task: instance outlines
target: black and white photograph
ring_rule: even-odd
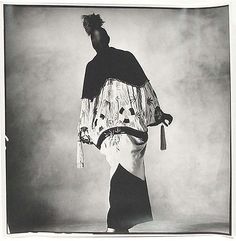
[[[202,7],[180,7],[89,5],[24,4],[3,4],[4,32],[5,135],[6,207],[6,229],[8,234],[35,233],[114,235],[142,235],[215,234],[232,236],[232,152],[231,105],[230,16],[229,5]]]

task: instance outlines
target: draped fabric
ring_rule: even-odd
[[[109,209],[107,215],[107,227],[118,229],[128,229],[139,223],[152,221],[153,219],[149,198],[145,173],[144,157],[147,144],[147,139],[138,137],[124,133],[122,134],[111,135],[106,138],[101,145],[101,153],[105,155],[106,159],[110,166],[110,176]]]
[[[86,67],[83,86],[82,98],[92,99],[94,97],[99,93],[107,78],[114,78],[122,80],[126,83],[135,86],[142,86],[148,79],[143,70],[141,66],[135,57],[131,52],[119,49],[113,47],[109,47],[103,51],[98,53],[91,61],[89,61]]]
[[[148,193],[145,173],[144,156],[148,139],[148,127],[160,124],[163,114],[161,110],[157,96],[149,80],[133,54],[128,51],[121,50],[110,47],[105,49],[102,53],[98,53],[86,66],[79,119],[77,127],[78,134],[77,147],[77,168],[84,168],[83,144],[95,145],[106,158],[110,166],[110,189],[109,202],[110,206],[107,215],[107,227],[118,229],[128,229],[139,223],[145,222],[153,220]]]
[[[80,115],[77,127],[78,136],[77,143],[77,168],[83,168],[85,163],[83,152],[83,144],[95,145],[99,150],[103,141],[110,135],[125,133],[138,137],[148,139],[148,126],[154,126],[159,124],[163,113],[160,108],[159,102],[156,94],[149,80],[145,74],[142,68],[132,53],[128,51],[120,50],[109,46],[104,52],[98,54],[87,64],[85,73],[81,103]]]
[[[107,215],[107,227],[117,229],[129,229],[136,225],[141,223],[153,221],[153,217],[148,192],[147,183],[146,179],[142,180],[131,174],[119,163],[118,166],[110,182],[110,186],[109,201],[110,206]]]
[[[79,122],[77,127],[78,131],[78,141],[80,142],[78,148],[78,159],[79,167],[84,167],[84,159],[81,154],[82,143],[91,144],[95,145],[99,150],[102,143],[106,137],[112,134],[125,133],[140,137],[147,137],[148,133],[148,126],[158,125],[157,119],[161,117],[162,113],[159,104],[157,96],[150,83],[148,80],[140,87],[130,85],[118,79],[108,78],[105,82],[98,95],[91,100],[86,98],[81,99],[81,108]]]

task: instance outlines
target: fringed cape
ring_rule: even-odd
[[[131,52],[111,47],[109,47],[102,52],[98,54],[87,64],[85,72],[82,95],[81,100],[82,100],[80,118],[77,128],[78,132],[77,151],[77,168],[84,167],[84,159],[82,147],[82,143],[93,144],[100,149],[101,144],[108,134],[126,133],[147,138],[147,126],[154,126],[161,123],[162,112],[160,108],[157,96],[141,66],[135,57]],[[164,132],[162,131],[161,141],[163,137]],[[125,114],[127,116],[121,116]]]

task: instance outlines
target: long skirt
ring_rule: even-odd
[[[127,134],[122,133],[108,136],[103,142],[100,150],[106,157],[106,159],[110,165],[110,181],[109,204],[110,206],[107,215],[107,227],[117,229],[129,229],[135,225],[153,220],[145,173],[144,156],[146,148],[147,140],[143,140],[142,138]]]

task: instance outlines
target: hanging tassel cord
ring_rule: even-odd
[[[162,150],[166,150],[167,145],[166,142],[165,129],[164,125],[161,125],[161,129],[160,142],[160,149]]]

